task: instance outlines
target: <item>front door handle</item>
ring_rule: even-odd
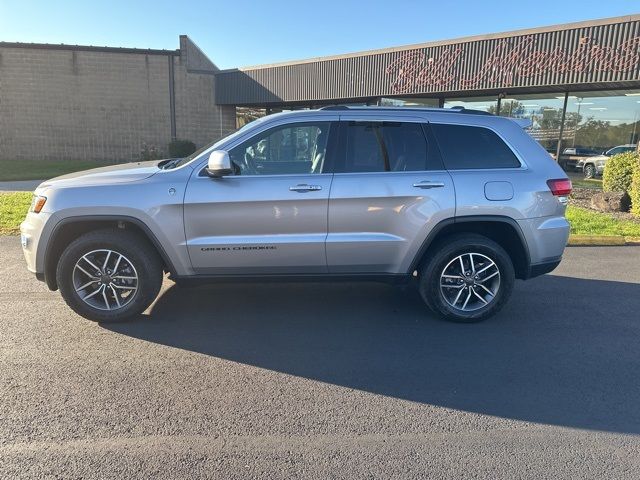
[[[422,181],[413,184],[413,187],[417,188],[426,189],[437,188],[444,187],[445,186],[444,182],[434,181]]]
[[[316,191],[322,190],[322,187],[318,185],[298,184],[299,185],[289,187],[289,190],[292,191],[303,193],[303,192]]]

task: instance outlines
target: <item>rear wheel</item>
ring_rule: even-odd
[[[436,313],[448,320],[458,322],[475,322],[483,320],[497,313],[504,305],[510,296],[513,288],[515,277],[512,261],[503,248],[495,242],[483,236],[475,234],[460,234],[448,238],[438,246],[421,273],[419,285],[420,294],[427,305]]]
[[[131,232],[114,230],[101,230],[88,233],[73,241],[64,251],[59,261],[56,273],[58,286],[65,301],[75,312],[90,320],[104,322],[120,321],[139,314],[151,304],[159,292],[162,281],[162,264],[156,253],[148,244],[145,239]]]

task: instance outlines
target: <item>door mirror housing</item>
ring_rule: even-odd
[[[226,175],[231,175],[233,172],[229,155],[227,151],[221,150],[212,151],[208,160],[208,165],[205,170],[208,176],[215,178],[221,178]]]

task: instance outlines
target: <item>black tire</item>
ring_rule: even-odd
[[[56,273],[57,282],[61,293],[65,301],[76,313],[90,320],[100,322],[115,322],[124,320],[140,314],[152,303],[157,296],[162,284],[163,276],[162,261],[146,239],[139,235],[130,231],[109,229],[93,231],[85,234],[73,241],[63,252],[58,263]],[[125,305],[122,298],[118,297],[124,304],[120,307],[115,306],[112,310],[102,310],[87,304],[76,290],[74,283],[74,272],[77,262],[88,253],[105,249],[111,250],[124,256],[126,262],[132,264],[137,276],[136,284],[137,289]],[[109,297],[104,300],[108,305],[110,300],[115,301],[115,290],[113,294],[108,293]],[[126,280],[115,280],[123,282]],[[91,270],[92,275],[96,274]]]
[[[586,179],[592,179],[596,177],[596,169],[594,164],[588,164],[586,166],[585,164],[583,171],[585,180]]]
[[[443,318],[450,321],[467,323],[478,322],[486,319],[497,313],[504,305],[511,295],[515,280],[515,273],[511,259],[505,250],[497,243],[483,236],[476,234],[456,234],[446,238],[429,251],[429,259],[420,272],[419,285],[419,291],[424,301],[431,310]],[[453,261],[463,254],[463,262],[467,253],[478,254],[473,260],[487,261],[485,265],[489,265],[488,259],[494,263],[499,274],[491,278],[499,277],[494,297],[487,295],[476,283],[472,278],[464,277],[461,288],[480,306],[476,310],[464,311],[459,308],[454,308],[446,299],[443,290],[448,292],[447,287],[441,289],[441,276],[446,268],[453,268]],[[471,297],[472,286],[474,291],[479,291],[488,303],[484,305],[475,295]],[[488,276],[495,271],[493,266],[483,276]],[[457,285],[451,285],[453,292],[459,292]],[[461,282],[457,279],[445,281]]]

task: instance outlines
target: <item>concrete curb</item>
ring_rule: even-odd
[[[636,245],[640,245],[640,238],[636,237],[626,237],[619,235],[612,236],[594,235],[570,235],[567,245],[570,246],[613,246]]]

